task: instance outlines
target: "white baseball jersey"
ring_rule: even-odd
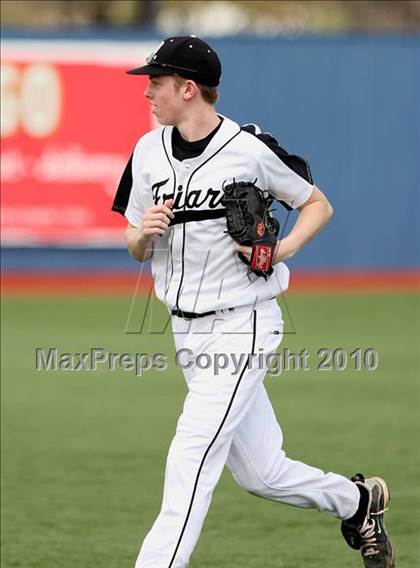
[[[294,171],[265,143],[253,133],[244,129],[225,116],[223,122],[203,153],[197,157],[179,161],[172,156],[172,127],[162,127],[145,134],[137,143],[131,161],[132,184],[125,216],[132,225],[140,226],[145,209],[155,204],[163,204],[166,199],[173,198],[175,217],[165,235],[155,240],[152,261],[152,269],[157,297],[171,309],[200,313],[212,310],[253,304],[275,297],[288,288],[289,270],[283,263],[275,264],[273,274],[266,280],[248,272],[247,267],[239,258],[232,239],[226,232],[225,211],[221,203],[224,185],[233,181],[256,181],[257,185],[290,208],[297,208],[310,197],[313,185]],[[114,205],[114,210],[122,208]]]

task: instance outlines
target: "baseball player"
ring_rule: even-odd
[[[156,294],[170,312],[177,353],[183,355],[188,392],[167,457],[162,508],[143,542],[135,568],[179,568],[187,566],[201,531],[213,492],[226,464],[237,483],[252,494],[282,503],[326,512],[341,520],[342,535],[350,546],[361,551],[365,568],[393,568],[395,552],[382,521],[389,499],[387,484],[380,478],[357,475],[350,480],[288,458],[282,448],[282,432],[263,384],[267,367],[263,357],[275,352],[282,338],[283,319],[275,297],[287,289],[289,273],[284,261],[295,254],[324,227],[332,215],[331,205],[312,180],[307,162],[284,151],[270,135],[261,133],[254,124],[243,127],[215,111],[222,66],[212,46],[194,36],[168,38],[147,60],[147,65],[127,72],[134,75],[149,75],[149,82],[144,93],[160,126],[139,139],[122,177],[112,208],[127,217],[126,240],[130,254],[141,262],[151,258]],[[298,220],[288,235],[278,240],[278,228],[267,213],[260,215],[263,200],[276,199],[290,209],[299,210]],[[202,357],[218,362],[218,366],[198,364]]]

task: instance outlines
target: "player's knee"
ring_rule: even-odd
[[[239,473],[237,472],[231,472],[235,482],[245,490],[250,493],[257,496],[262,496],[266,492],[267,486],[259,477],[250,473],[251,472],[243,471]]]
[[[271,468],[263,470],[255,467],[248,467],[239,471],[231,471],[234,480],[244,489],[248,492],[254,495],[267,498],[272,498],[277,496],[281,491],[285,489],[284,479],[281,466],[280,465],[276,468]]]

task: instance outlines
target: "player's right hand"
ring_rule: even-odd
[[[167,199],[163,205],[156,205],[146,209],[143,217],[141,229],[142,237],[146,239],[152,239],[158,235],[163,235],[168,228],[170,221],[174,218],[174,214],[171,209],[173,205],[173,199]]]

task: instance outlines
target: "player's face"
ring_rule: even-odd
[[[161,76],[153,77],[151,76],[147,87],[143,94],[148,100],[152,108],[152,112],[156,117],[159,123],[163,125],[176,125],[178,122],[183,112],[185,104],[181,93],[175,82],[174,77],[170,76]]]

